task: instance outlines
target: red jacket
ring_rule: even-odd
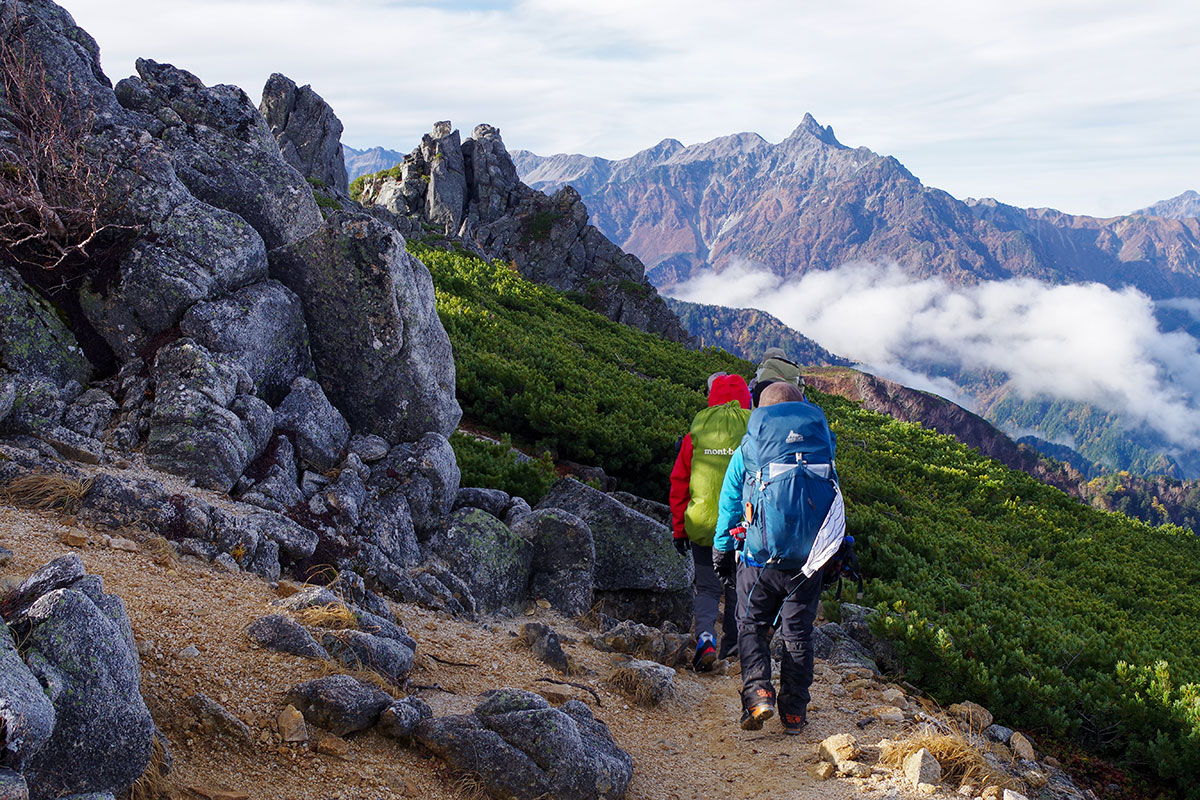
[[[684,525],[685,512],[691,499],[690,490],[691,469],[693,450],[690,433],[684,437],[670,476],[670,493],[669,497],[672,516],[673,535],[675,539],[687,538]],[[751,404],[751,397],[745,380],[739,375],[724,375],[715,379],[709,391],[708,407],[722,405],[734,400],[738,401],[742,408],[749,409]]]

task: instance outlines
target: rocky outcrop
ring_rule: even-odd
[[[433,541],[433,550],[445,560],[468,585],[480,611],[491,611],[523,603],[527,597],[533,549],[529,542],[491,515],[477,509],[463,509],[452,513],[444,529]]]
[[[327,729],[339,736],[368,729],[376,724],[381,713],[392,704],[393,698],[383,691],[347,675],[334,675],[302,683],[291,688],[285,696],[285,701],[300,711],[307,722]]]
[[[449,340],[435,311],[432,280],[426,267],[406,252],[404,240],[394,229],[366,215],[343,212],[333,215],[320,230],[300,242],[271,252],[271,274],[300,296],[308,322],[311,350],[319,379],[331,401],[343,412],[355,432],[376,434],[393,443],[415,440],[429,430],[448,436],[455,428],[462,413],[455,398],[454,365]]]
[[[157,356],[152,372],[155,385],[155,397],[146,451],[149,463],[156,468],[192,479],[201,487],[228,491],[246,468],[265,449],[274,425],[274,416],[269,406],[252,394],[253,384],[245,370],[229,357],[212,354],[191,340],[184,339],[164,347]]]
[[[453,767],[470,772],[481,780],[489,794],[526,800],[549,796],[565,800],[611,800],[625,796],[634,772],[632,758],[615,743],[605,723],[596,720],[586,705],[574,699],[555,709],[541,696],[515,689],[500,689],[483,695],[473,714],[426,719],[416,726],[414,738]]]
[[[21,644],[15,649],[5,629],[0,640],[0,660],[4,660],[4,690],[0,692],[0,717],[5,723],[5,745],[0,754],[0,766],[21,772],[32,800],[51,800],[68,794],[89,793],[124,794],[149,763],[156,729],[140,693],[140,665],[129,620],[119,597],[103,593],[101,579],[86,574],[77,555],[61,557],[32,575],[17,589],[7,619]]]
[[[629,508],[617,500],[572,479],[559,480],[538,505],[538,509],[560,509],[582,520],[590,528],[594,545],[595,561],[593,580],[596,598],[602,610],[611,616],[656,625],[669,620],[686,629],[691,624],[693,565],[690,559],[680,558],[672,546],[669,528]]]
[[[207,87],[190,72],[146,59],[136,61],[138,76],[121,80],[114,91],[124,107],[146,114],[178,119],[184,124],[168,126],[161,137],[180,179],[197,198],[213,206],[233,212],[253,226],[270,249],[295,241],[318,229],[322,219],[311,190],[300,173],[285,162],[264,118],[241,88],[225,85]]]
[[[348,192],[348,180],[344,156],[340,140],[344,127],[329,105],[308,85],[297,87],[294,81],[276,72],[270,76],[264,88],[259,108],[278,144],[280,152],[285,161],[307,178],[315,180],[344,197]]]
[[[71,381],[85,383],[93,371],[74,337],[46,301],[29,288],[20,277],[8,267],[0,266],[0,371],[6,370],[32,378],[47,378],[59,387]]]
[[[512,526],[512,533],[529,541],[532,550],[530,595],[536,598],[543,598],[564,615],[575,616],[584,614],[592,608],[596,553],[591,529],[583,520],[561,509],[549,508],[533,512]]]
[[[181,333],[214,353],[222,353],[234,359],[244,368],[254,382],[258,395],[273,405],[279,403],[297,377],[308,375],[313,369],[308,343],[307,328],[299,299],[287,288],[275,281],[268,280],[256,283],[214,300],[196,303],[185,314],[180,323]]]
[[[414,215],[450,236],[458,237],[486,256],[513,262],[526,278],[577,294],[590,308],[614,320],[684,343],[690,339],[645,278],[642,262],[617,247],[588,222],[588,212],[577,193],[568,187],[549,197],[523,184],[496,128],[479,124],[465,142],[448,122],[439,122],[400,166],[400,177],[384,176],[368,180],[359,199],[365,204],[379,205],[400,216]]]

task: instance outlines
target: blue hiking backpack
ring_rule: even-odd
[[[845,512],[834,466],[835,438],[821,409],[808,401],[794,401],[754,409],[741,447],[745,470],[743,490],[745,537],[744,551],[756,562],[772,568],[804,572],[808,578],[815,574],[842,548],[845,535]]]

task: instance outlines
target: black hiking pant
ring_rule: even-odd
[[[776,696],[772,682],[768,632],[778,615],[777,635],[782,635],[781,685],[776,705],[780,714],[804,718],[810,698],[809,688],[813,679],[812,629],[821,595],[822,577],[819,572],[811,578],[805,579],[802,572],[788,572],[770,568],[754,567],[741,563],[737,574],[739,647],[743,681],[743,706],[752,707],[765,698]]]

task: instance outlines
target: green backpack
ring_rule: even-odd
[[[739,446],[746,431],[751,411],[740,407],[736,400],[724,404],[707,408],[698,413],[694,419],[690,431],[693,450],[689,490],[690,498],[684,517],[685,531],[692,542],[704,546],[712,546],[718,517],[720,493],[726,469],[735,449]]]

